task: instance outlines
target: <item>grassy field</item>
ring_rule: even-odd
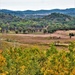
[[[75,43],[73,43],[75,41],[75,37],[70,38],[68,34],[69,31],[65,32],[66,31],[56,31],[55,33],[51,34],[0,34],[0,75],[75,75]],[[71,41],[72,43],[70,43]],[[53,43],[55,44],[52,44]]]
[[[16,47],[29,48],[36,47],[43,50],[47,50],[50,46],[51,43],[54,43],[57,49],[60,50],[68,50],[68,47],[69,43],[73,41],[74,43],[75,39],[75,36],[74,36],[70,39],[69,35],[70,31],[71,33],[75,33],[75,31],[74,30],[64,31],[59,31],[61,30],[54,32],[56,33],[50,34],[0,34],[0,49],[2,49],[12,47]]]

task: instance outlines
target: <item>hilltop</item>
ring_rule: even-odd
[[[22,18],[40,18],[44,16],[48,15],[52,13],[60,13],[72,16],[75,16],[75,8],[71,8],[67,9],[59,9],[45,10],[39,10],[33,11],[33,10],[19,11],[14,11],[5,9],[1,9],[0,12],[0,13],[4,13],[13,15],[18,16]]]

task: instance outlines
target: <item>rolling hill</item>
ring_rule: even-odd
[[[25,19],[16,16],[10,15],[12,14],[0,13],[0,28],[1,32],[15,31],[16,33],[16,31],[21,33],[25,33],[27,31],[30,33],[37,31],[41,31],[40,32],[44,29],[46,29],[46,31],[50,33],[55,31],[58,30],[74,30],[75,28],[75,17],[70,16],[65,14],[57,13],[52,13],[48,15],[43,16],[45,17],[39,18],[29,19],[23,18]]]
[[[72,16],[75,16],[75,8],[70,8],[68,9],[59,9],[45,10],[39,10],[35,11],[31,10],[21,11],[15,11],[4,9],[0,9],[0,13],[4,13],[13,15],[18,16],[22,18],[40,18],[44,16],[48,15],[52,13],[60,13]]]

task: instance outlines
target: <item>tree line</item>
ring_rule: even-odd
[[[36,18],[32,19],[28,19],[24,18],[24,19],[19,17],[8,14],[2,13],[0,13],[0,32],[3,33],[8,33],[12,32],[17,33],[30,33],[39,32],[37,31],[44,33],[52,33],[58,30],[75,30],[75,17],[70,17],[72,16],[65,15],[58,13],[53,13],[49,15],[42,18],[38,18],[34,19]]]

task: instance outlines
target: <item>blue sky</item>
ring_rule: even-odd
[[[0,9],[4,9],[17,10],[38,10],[42,9],[46,10],[51,9],[62,9],[71,8],[75,8],[75,0],[0,0]]]

